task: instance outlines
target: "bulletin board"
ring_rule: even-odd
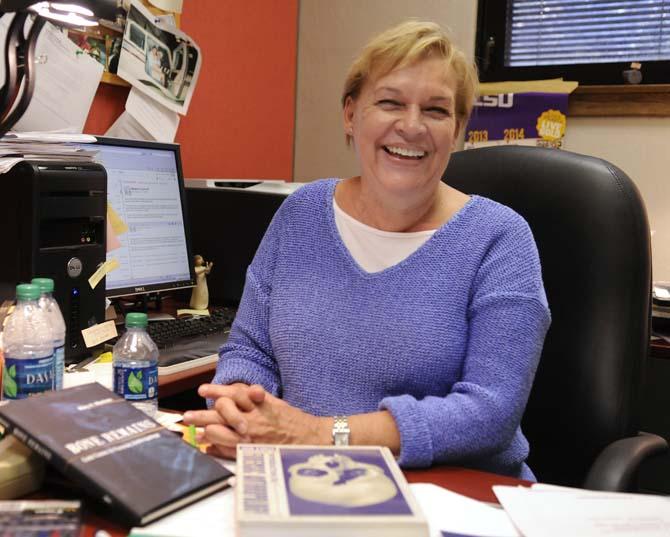
[[[183,11],[177,21],[181,30],[193,37],[203,52],[203,66],[188,114],[182,118],[175,141],[181,144],[185,178],[259,178],[291,180],[293,171],[293,147],[295,116],[295,91],[297,56],[298,0],[227,2],[219,0],[184,0]],[[112,83],[101,83],[99,87],[84,128],[85,133],[102,135],[123,112],[130,88]]]
[[[101,62],[105,68],[102,79],[84,129],[85,133],[102,135],[117,118],[123,113],[130,86],[127,82],[115,74],[116,72],[114,61],[116,49],[123,34],[123,28],[110,26],[99,26],[86,29],[68,30],[71,39],[79,44],[89,43],[104,51],[105,58]],[[154,6],[147,0],[141,0],[142,4],[146,6],[151,12],[158,16],[170,15],[174,17],[177,27],[180,28],[181,22],[181,14],[162,10]],[[95,51],[90,55],[96,56]],[[189,5],[187,0],[185,6]]]

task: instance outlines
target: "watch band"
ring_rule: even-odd
[[[332,431],[333,444],[337,446],[348,446],[350,437],[350,429],[347,416],[334,416],[333,420],[334,419]]]

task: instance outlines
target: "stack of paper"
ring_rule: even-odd
[[[661,496],[623,493],[601,492],[538,484],[530,488],[522,487],[494,486],[493,490],[505,511],[521,534],[525,537],[553,537],[578,536],[601,537],[607,536],[666,537],[670,536],[670,498]]]
[[[54,162],[94,162],[94,158],[98,151],[93,146],[89,149],[82,149],[78,144],[92,143],[96,141],[95,137],[90,135],[53,132],[36,132],[16,133],[12,132],[5,135],[0,141],[0,173],[7,173],[14,165],[23,160],[38,160]]]
[[[433,484],[423,483],[409,484],[412,491],[429,523],[431,537],[471,536],[476,537],[519,537],[520,535],[503,510],[480,501],[462,495]]]

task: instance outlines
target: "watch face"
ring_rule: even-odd
[[[332,435],[333,435],[333,441],[335,445],[349,445],[349,439],[350,431],[347,417],[341,416],[335,416],[334,419]]]
[[[340,446],[345,446],[349,445],[348,438],[349,437],[348,433],[335,433],[334,436],[334,444]]]

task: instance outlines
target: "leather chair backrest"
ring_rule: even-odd
[[[443,178],[446,183],[466,193],[485,196],[508,206],[523,216],[530,225],[538,247],[552,320],[522,427],[532,447],[528,463],[541,481],[570,485],[581,485],[591,463],[606,445],[620,438],[638,434],[639,392],[649,341],[651,264],[649,231],[645,208],[637,189],[628,176],[617,167],[603,160],[560,150],[515,146],[478,149],[454,153]]]

